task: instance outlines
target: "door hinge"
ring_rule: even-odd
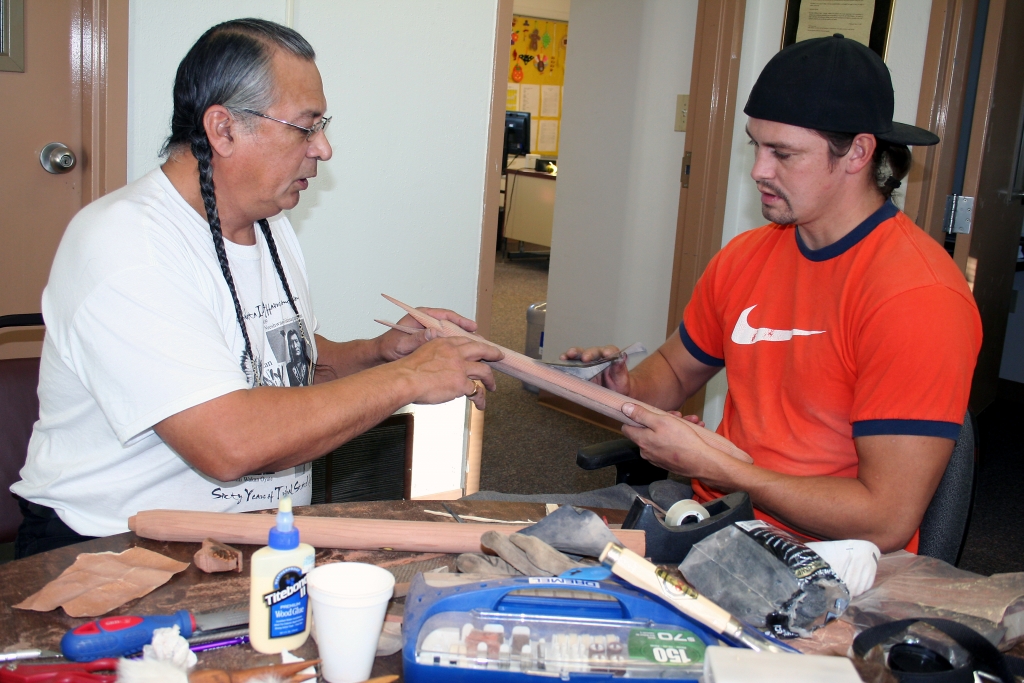
[[[681,179],[682,188],[688,188],[691,168],[692,152],[686,152],[682,158]]]
[[[947,196],[944,220],[944,231],[949,234],[970,234],[972,222],[973,211],[975,198],[968,196],[954,195]]]

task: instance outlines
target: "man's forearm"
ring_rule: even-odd
[[[308,387],[265,387],[236,391],[170,417],[156,426],[157,433],[197,469],[222,481],[229,481],[253,472],[277,471],[307,462],[327,453],[378,423],[399,408],[414,400],[412,383],[403,367],[389,364],[331,382]]]
[[[683,345],[678,332],[675,332],[653,353],[629,373],[630,390],[627,395],[664,410],[678,410],[682,404],[708,382],[722,368],[707,365],[695,359]]]
[[[696,393],[717,370],[698,376],[681,378],[674,372],[662,349],[658,349],[634,369],[630,374],[630,387],[629,396],[664,410],[678,410],[686,400]]]
[[[879,435],[859,437],[854,440],[858,457],[856,478],[832,476],[802,476],[774,471],[741,462],[709,446],[676,418],[656,414],[635,405],[628,414],[647,428],[624,426],[623,431],[640,446],[644,457],[653,463],[670,471],[700,480],[706,486],[724,492],[745,491],[750,495],[754,506],[795,529],[813,536],[833,539],[858,538],[874,541],[884,552],[904,547],[918,527],[950,457],[953,442],[945,438],[907,435]]]
[[[875,498],[860,479],[837,477],[808,477],[787,475],[737,461],[727,462],[722,460],[720,480],[700,479],[704,483],[724,492],[743,491],[748,493],[754,506],[798,531],[812,537],[826,539],[858,538],[874,542],[884,553],[904,548],[920,521],[884,520]]]
[[[378,423],[400,407],[415,402],[435,404],[473,394],[480,408],[485,397],[477,393],[476,379],[493,391],[495,387],[492,372],[484,361],[498,361],[502,354],[492,346],[463,338],[430,340],[408,356],[331,382],[301,387],[261,387],[234,391],[176,413],[153,426],[157,434],[184,459],[201,472],[222,481],[230,481],[248,473],[274,471],[314,460]]]
[[[855,438],[859,461],[857,478],[829,476],[797,476],[776,472],[712,454],[701,459],[703,463],[698,479],[716,489],[726,491],[742,490],[748,492],[755,506],[796,529],[814,536],[833,539],[856,538],[871,540],[885,552],[897,550],[905,546],[919,526],[949,460],[953,443],[948,439],[907,435],[879,435]]]
[[[316,334],[317,353],[317,366],[327,366],[333,374],[332,379],[345,377],[381,364],[384,360],[381,356],[377,339],[361,340],[354,340],[346,342],[334,342]]]

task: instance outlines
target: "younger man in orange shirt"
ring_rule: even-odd
[[[870,539],[884,552],[906,547],[916,551],[918,526],[943,474],[964,417],[982,332],[978,310],[965,280],[944,250],[888,200],[911,166],[908,145],[934,145],[939,139],[927,130],[892,122],[893,92],[888,69],[878,56],[860,43],[838,36],[801,41],[774,56],[760,76],[743,111],[750,117],[747,130],[757,155],[751,175],[761,192],[762,213],[772,223],[737,236],[714,257],[698,283],[678,331],[631,373],[622,362],[612,365],[598,380],[619,392],[668,410],[678,406],[725,366],[730,386],[719,431],[754,458],[754,464],[742,463],[706,445],[678,421],[628,403],[623,412],[648,428],[623,427],[648,461],[692,479],[696,500],[706,501],[733,490],[749,492],[758,517],[818,539]],[[612,347],[567,352],[586,360],[618,352]]]

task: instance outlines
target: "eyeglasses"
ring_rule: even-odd
[[[309,141],[316,133],[325,131],[333,117],[324,117],[311,127],[305,127],[283,120],[275,118],[254,110],[248,109],[243,109],[242,111],[293,127],[306,132],[306,140]]]

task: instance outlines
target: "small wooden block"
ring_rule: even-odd
[[[206,538],[202,543],[202,548],[194,554],[195,565],[201,570],[207,573],[211,573],[231,571],[242,572],[243,566],[243,553],[235,548],[210,538]]]

